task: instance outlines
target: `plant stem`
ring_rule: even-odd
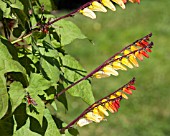
[[[14,44],[23,40],[24,39],[25,39],[33,34],[32,33],[32,32],[16,40],[11,42],[11,44]]]

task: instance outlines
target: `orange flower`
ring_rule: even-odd
[[[141,61],[143,61],[143,55],[141,53],[140,54],[138,50],[136,53],[135,51],[135,56]]]
[[[141,50],[140,53],[147,58],[149,58],[149,56],[145,51]]]
[[[124,92],[131,95],[132,93],[133,92],[129,89],[125,88],[123,88],[123,92]]]

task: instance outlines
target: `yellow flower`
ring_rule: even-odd
[[[139,49],[135,46],[131,46],[130,49],[132,52],[135,51],[137,51]]]
[[[106,8],[101,4],[99,2],[96,1],[92,2],[93,3],[89,6],[89,10],[90,8],[93,12],[94,11],[107,12]]]
[[[133,68],[133,65],[129,62],[127,58],[122,58],[121,63],[122,61],[122,65],[123,64],[130,68]]]
[[[116,70],[115,71],[111,65],[108,65],[103,68],[103,72],[106,74],[111,74],[115,76],[118,76],[118,72]]]
[[[102,78],[109,77],[111,75],[108,73],[106,73],[102,71],[99,71],[97,72],[92,76],[99,79]]]
[[[108,111],[107,113],[107,109],[100,105],[97,107],[99,111],[103,113],[105,116],[109,116]]]
[[[136,59],[135,55],[131,54],[129,57],[129,61],[134,65],[137,67],[139,67],[139,65]]]
[[[118,96],[121,96],[126,99],[128,99],[127,95],[121,92],[116,92],[117,97]]]
[[[101,0],[101,3],[105,6],[112,10],[112,11],[116,11],[116,9],[112,2],[109,0]]]
[[[98,115],[93,113],[94,112],[88,112],[85,116],[87,119],[95,122],[98,123],[101,121],[102,117]]]
[[[137,67],[139,67],[139,65],[134,54],[131,54],[127,56],[130,58],[128,58],[131,63]],[[126,55],[130,53],[130,51],[129,50],[125,50],[124,53],[124,55]],[[136,50],[136,48],[135,48],[132,50]]]
[[[83,9],[79,11],[79,12],[85,16],[86,16],[92,19],[96,19],[96,15],[93,11],[86,7],[86,8]]]
[[[104,118],[104,114],[103,113],[99,111],[97,107],[96,106],[93,110],[94,115],[98,117],[99,120],[103,120]]]
[[[111,112],[112,113],[114,113],[114,111],[110,106],[109,102],[108,102],[105,101],[107,101],[108,100],[104,99],[101,101],[104,102],[106,102],[105,105],[104,103],[105,108]]]
[[[125,5],[123,1],[121,0],[111,0],[116,3],[123,9],[125,9]]]
[[[120,70],[118,69],[123,70],[127,70],[127,68],[123,66],[120,62],[116,61],[112,63],[112,65],[115,70]]]
[[[85,118],[81,118],[77,123],[77,125],[81,127],[89,124],[93,122],[92,121]]]

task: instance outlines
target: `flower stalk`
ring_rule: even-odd
[[[64,133],[65,130],[70,128],[71,127],[76,123],[82,118],[97,107],[102,106],[111,102],[113,102],[120,101],[123,97],[124,99],[123,94],[122,92],[119,96],[118,93],[119,91],[124,90],[124,89],[129,87],[130,89],[135,90],[135,88],[136,87],[132,86],[135,82],[135,78],[132,78],[130,81],[115,91],[104,97],[100,99],[91,105],[87,108],[75,119],[71,122],[65,127],[60,130],[61,133]],[[116,97],[113,97],[114,96]]]

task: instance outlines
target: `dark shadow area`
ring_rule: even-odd
[[[58,10],[70,10],[75,9],[84,4],[90,1],[91,0],[58,0],[53,2],[55,3],[55,4],[58,8]]]

